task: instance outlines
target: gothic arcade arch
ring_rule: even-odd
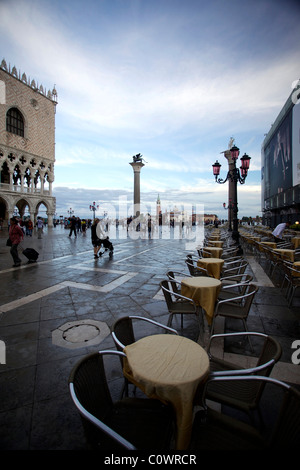
[[[2,223],[8,219],[8,202],[5,198],[5,197],[0,196],[0,219],[2,219]]]
[[[25,210],[27,206],[28,208],[29,215],[31,214],[33,209],[31,204],[30,201],[24,198],[21,198],[17,201],[16,201],[15,205],[18,209],[20,217],[23,218],[25,214]]]
[[[51,213],[51,209],[49,206],[48,202],[45,200],[39,200],[36,205],[34,211],[34,222],[35,224],[38,216],[43,218],[48,217],[48,214]],[[46,213],[44,215],[43,211],[44,212]],[[44,210],[43,209],[44,206]]]

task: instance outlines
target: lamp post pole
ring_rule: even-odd
[[[229,198],[228,206],[226,208],[226,204],[224,201],[223,206],[223,208],[228,211],[228,230],[231,231],[232,231],[232,208],[233,210],[232,200],[233,199]]]
[[[243,157],[241,157],[241,166],[239,170],[236,166],[236,162],[238,158],[239,154],[239,149],[234,145],[230,150],[231,155],[233,163],[232,168],[228,172],[225,181],[219,177],[221,165],[217,160],[213,165],[213,174],[215,177],[215,181],[220,184],[223,184],[229,181],[232,183],[232,201],[233,221],[232,219],[233,225],[232,238],[239,244],[238,219],[238,210],[237,187],[237,183],[244,184],[245,182],[250,164],[250,157],[245,153]]]

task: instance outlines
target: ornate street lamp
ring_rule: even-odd
[[[233,215],[233,227],[232,238],[236,240],[238,244],[239,239],[238,224],[238,217],[237,186],[237,182],[244,184],[246,179],[250,164],[250,157],[245,153],[243,157],[241,157],[241,166],[239,170],[236,166],[236,164],[239,154],[239,148],[234,145],[230,150],[231,156],[234,166],[233,168],[229,170],[225,179],[225,180],[219,177],[220,173],[221,164],[217,161],[212,165],[213,169],[213,174],[215,177],[215,181],[220,184],[225,184],[229,179],[233,184],[233,195],[231,205],[232,203]]]
[[[96,206],[96,204],[94,201],[89,207],[92,212],[93,210],[93,220],[95,220],[95,211],[99,209],[99,205]]]
[[[73,211],[71,207],[70,210],[67,211],[70,216],[71,217],[74,213],[74,209]]]

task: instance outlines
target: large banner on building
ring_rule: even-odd
[[[298,102],[293,108],[293,124],[292,128],[293,132],[292,142],[293,146],[293,186],[300,184],[300,103]]]
[[[263,177],[265,182],[264,186],[265,190],[264,195],[265,199],[271,197],[288,189],[293,186],[292,150],[292,110],[291,110],[280,125],[276,130],[272,138],[265,148],[264,151],[264,173]]]

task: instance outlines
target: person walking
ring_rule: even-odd
[[[26,235],[28,236],[32,236],[33,224],[30,218],[27,222],[26,231]]]
[[[40,216],[39,218],[38,216],[37,223],[38,235],[38,239],[41,239],[42,238],[43,226],[44,226],[43,221]]]
[[[74,215],[71,219],[70,224],[70,230],[69,237],[71,237],[72,233],[73,231],[76,239],[77,236],[76,231],[77,221]]]
[[[18,246],[21,242],[23,240],[24,236],[23,230],[21,228],[18,224],[18,220],[14,217],[10,218],[9,238],[11,241],[12,245],[10,249],[10,253],[13,259],[14,263],[13,267],[18,267],[21,263],[21,259],[19,258],[18,251]]]
[[[102,243],[97,234],[97,225],[99,221],[99,219],[97,218],[95,218],[92,224],[91,229],[91,239],[94,252],[94,257],[95,259],[99,258],[98,252],[99,252]]]

